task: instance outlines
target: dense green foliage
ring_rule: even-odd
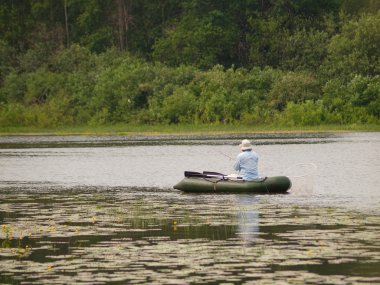
[[[278,124],[289,126],[307,126],[323,124],[379,124],[380,118],[380,2],[369,0],[248,0],[240,1],[218,0],[166,0],[158,1],[138,0],[61,0],[5,0],[0,3],[0,126],[51,127],[71,125],[100,125],[120,123],[141,124],[219,124],[238,123],[255,125]]]

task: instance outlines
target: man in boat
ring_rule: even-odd
[[[234,170],[238,171],[238,175],[244,179],[244,180],[251,181],[255,180],[259,178],[258,173],[258,154],[252,150],[252,145],[250,141],[246,139],[244,139],[239,146],[241,151],[241,152],[237,157],[234,166],[233,165]]]

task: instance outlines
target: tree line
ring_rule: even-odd
[[[119,123],[147,124],[162,123],[224,123],[308,125],[328,124],[380,123],[380,2],[375,0],[244,0],[240,1],[218,0],[162,0],[158,1],[138,0],[4,0],[0,5],[0,126],[25,126],[52,127],[64,125],[97,125]]]

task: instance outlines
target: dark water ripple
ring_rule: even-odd
[[[235,145],[240,141],[242,137],[246,137],[255,140],[256,144],[260,145],[267,144],[281,144],[328,143],[336,141],[343,138],[351,140],[357,140],[361,138],[354,134],[348,134],[342,135],[335,133],[274,133],[250,134],[245,134],[201,135],[153,135],[145,136],[141,135],[137,136],[118,135],[112,136],[83,136],[69,135],[65,136],[53,135],[32,136],[34,135],[20,136],[0,136],[0,148],[24,148],[83,147],[99,147],[122,146],[142,146],[165,145]]]

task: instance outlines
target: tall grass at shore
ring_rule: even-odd
[[[163,134],[222,134],[235,133],[290,132],[355,132],[359,131],[376,132],[380,132],[380,125],[372,124],[329,125],[307,126],[298,126],[264,125],[259,125],[255,126],[239,124],[203,124],[199,125],[185,124],[167,124],[145,125],[114,124],[116,125],[91,126],[67,126],[52,128],[24,127],[4,127],[0,128],[0,135],[89,135],[137,135],[141,134],[146,135]]]

